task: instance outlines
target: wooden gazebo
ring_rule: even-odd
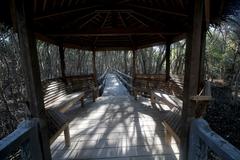
[[[135,51],[140,48],[151,46],[158,44],[166,44],[166,70],[167,76],[169,79],[170,65],[170,44],[186,37],[187,46],[186,52],[183,107],[183,112],[181,121],[183,133],[181,137],[181,147],[182,159],[187,159],[188,149],[188,138],[190,123],[194,116],[195,110],[194,103],[189,98],[199,93],[203,79],[203,60],[205,44],[205,34],[209,24],[218,22],[230,14],[232,14],[233,6],[237,4],[232,0],[163,0],[121,0],[117,1],[109,0],[74,0],[58,0],[2,0],[0,3],[0,22],[13,26],[14,30],[18,33],[21,50],[21,56],[25,72],[25,76],[28,92],[30,108],[33,117],[41,118],[44,125],[45,115],[38,62],[38,59],[35,40],[38,39],[57,45],[61,48],[59,49],[64,77],[64,52],[63,48],[77,48],[81,49],[92,50],[95,56],[95,51],[102,50],[133,50],[133,68],[135,68]],[[40,127],[41,144],[43,159],[51,159],[48,141],[46,133],[46,127]]]

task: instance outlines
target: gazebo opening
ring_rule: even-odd
[[[201,1],[179,0],[161,1],[127,0],[116,1],[104,0],[81,1],[19,0],[2,0],[0,4],[0,68],[1,72],[0,83],[1,96],[0,100],[1,124],[0,159],[132,159],[180,159],[184,160],[207,159],[240,159],[239,143],[239,74],[239,43],[240,37],[239,2],[234,0],[209,0]]]

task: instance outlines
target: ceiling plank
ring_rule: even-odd
[[[127,26],[120,12],[118,13],[121,21],[125,29],[126,27],[127,29]],[[134,48],[134,42],[131,35],[128,36],[130,43],[131,41],[131,43]]]
[[[78,19],[70,20],[70,21],[66,23],[66,25],[68,28],[72,26],[73,25],[74,25],[79,22],[79,21],[83,19],[91,16],[97,13],[95,12],[91,12],[89,13],[77,18]]]
[[[183,10],[184,8],[185,10],[185,6],[183,0],[178,0],[178,1],[180,4]]]
[[[61,12],[54,13],[50,14],[37,17],[34,18],[34,20],[39,20],[51,17],[62,15],[68,14],[76,12],[80,12],[80,11],[96,8],[100,6],[96,5],[95,6],[91,6],[75,9],[69,10]]]
[[[47,0],[44,0],[43,5],[43,6],[42,10],[45,11],[47,2]]]
[[[146,24],[138,18],[132,14],[131,13],[127,13],[130,14],[128,15],[132,17],[144,26],[147,27],[149,26]]]
[[[69,0],[68,2],[68,6],[71,6],[72,2],[72,0]]]
[[[99,15],[98,13],[93,16],[88,20],[82,24],[78,27],[76,28],[81,29],[82,28],[89,23],[95,18]]]
[[[131,6],[137,8],[148,10],[162,13],[172,15],[186,17],[188,17],[188,15],[184,13],[181,13],[173,11],[165,10],[157,8],[153,8],[139,5],[132,4],[128,4],[126,5]]]
[[[136,11],[133,11],[131,12],[142,17],[149,20],[150,21],[157,23],[159,23],[159,21],[148,16],[142,14]]]
[[[37,9],[37,0],[34,0],[34,13],[36,13]]]
[[[65,0],[62,0],[60,6],[62,7],[64,3]]]
[[[109,11],[106,15],[104,20],[102,24],[101,23],[101,27],[102,29],[105,25],[107,21],[110,14],[110,13]],[[93,44],[94,47],[99,37],[97,36],[94,41]]]

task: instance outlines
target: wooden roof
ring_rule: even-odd
[[[192,11],[193,7],[192,0],[117,0],[61,0],[32,0],[33,16],[33,28],[38,38],[56,44],[61,40],[66,47],[82,48],[85,49],[104,49],[108,48],[119,49],[128,49],[144,47],[173,40],[181,36],[189,30],[189,23],[192,18]],[[230,0],[211,0],[208,6],[210,12],[206,13],[211,21],[221,16],[224,12],[224,5],[225,7]],[[4,21],[5,23],[9,23],[10,15],[10,9],[8,9],[8,0],[2,0],[0,3],[0,21]]]

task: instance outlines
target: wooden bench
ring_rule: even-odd
[[[66,147],[70,146],[70,141],[69,124],[70,120],[62,113],[58,111],[53,108],[50,108],[46,110],[46,115],[48,123],[48,128],[50,139],[50,144],[52,144],[61,133],[64,132],[65,144]]]
[[[46,109],[51,108],[53,108],[59,111],[64,113],[67,110],[78,101],[80,100],[83,106],[83,101],[85,94],[85,92],[83,91],[79,91],[77,92],[73,91],[71,86],[65,83],[60,79],[55,79],[57,80],[52,80],[47,82],[44,84],[43,85],[44,101],[45,107]]]
[[[56,79],[44,83],[43,85],[44,101],[48,123],[50,138],[50,144],[53,143],[56,138],[64,131],[65,139],[65,145],[68,146],[70,145],[70,137],[68,123],[69,125],[69,119],[63,113],[70,109],[76,102],[80,100],[82,105],[83,105],[83,101],[85,94],[84,92],[72,92],[72,87],[63,82],[61,79]]]
[[[151,96],[151,100],[152,104],[158,104],[160,110],[165,112],[164,121],[165,122],[163,122],[168,131],[176,140],[178,144],[180,143],[181,127],[181,122],[180,124],[181,118],[183,101],[173,95],[169,95],[164,93],[160,91],[152,91]]]
[[[151,91],[156,89],[157,88],[161,88],[161,86],[165,84],[162,83],[165,83],[166,79],[166,75],[164,74],[136,74],[134,78],[133,89],[133,94],[135,97],[136,99],[137,95],[147,96],[145,97],[150,97],[151,95]]]
[[[75,92],[84,91],[85,97],[92,95],[93,102],[95,102],[95,100],[98,96],[98,92],[99,92],[96,80],[94,80],[94,75],[92,74],[88,75],[86,75],[76,76],[66,77],[67,83],[67,84],[70,88],[72,92]]]

